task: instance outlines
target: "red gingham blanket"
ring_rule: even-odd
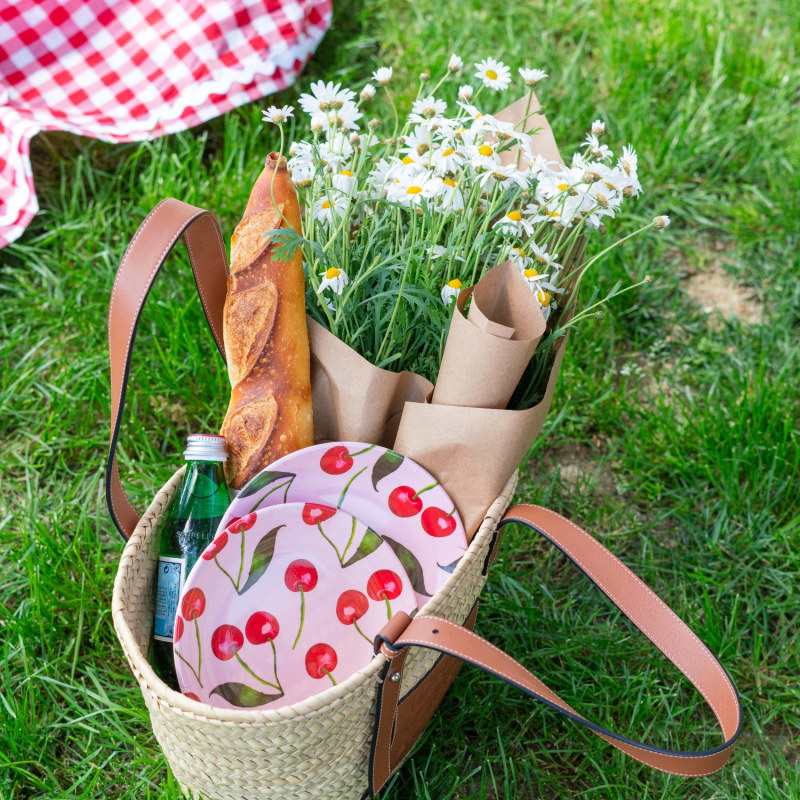
[[[0,248],[18,237],[38,210],[29,157],[29,140],[38,131],[56,129],[116,142],[147,139],[191,127],[240,105],[281,90],[293,82],[330,25],[333,0],[63,0],[0,0]]]

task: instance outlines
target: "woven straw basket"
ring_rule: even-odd
[[[379,676],[386,659],[381,654],[350,678],[305,701],[275,710],[240,711],[218,708],[192,700],[168,688],[156,675],[145,657],[152,630],[156,554],[154,529],[158,518],[177,489],[183,470],[179,470],[155,497],[124,549],[114,585],[112,608],[114,626],[133,673],[139,683],[150,714],[153,730],[183,791],[210,800],[254,800],[268,797],[272,800],[350,800],[361,797],[367,789],[367,773]],[[516,473],[496,498],[464,556],[444,586],[420,610],[462,624],[474,606],[485,582],[484,568],[498,521],[508,506],[516,484]],[[430,671],[440,654],[417,647],[407,659],[401,692],[405,696]]]

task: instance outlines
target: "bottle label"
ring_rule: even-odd
[[[174,627],[178,604],[179,595],[184,583],[186,568],[186,558],[168,557],[159,557],[157,582],[156,605],[154,620],[154,639],[161,641],[172,642],[174,638]]]

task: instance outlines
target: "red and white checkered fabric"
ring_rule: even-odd
[[[281,90],[293,82],[330,25],[333,0],[77,0],[0,0],[0,248],[18,237],[38,210],[29,158],[29,140],[37,131],[58,129],[110,141],[130,141],[151,138],[191,127],[240,105]]]

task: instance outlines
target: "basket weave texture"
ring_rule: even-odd
[[[153,730],[183,791],[206,800],[316,800],[358,800],[366,790],[370,742],[372,736],[378,678],[385,659],[381,654],[348,679],[304,701],[275,710],[229,710],[194,701],[167,687],[156,675],[147,660],[147,650],[152,631],[155,567],[157,556],[154,530],[158,519],[177,490],[182,474],[181,468],[157,494],[123,551],[114,586],[112,612],[115,630],[149,710]],[[515,473],[494,501],[471,544],[445,585],[425,605],[419,613],[435,614],[461,624],[466,619],[486,581],[482,572],[497,523],[508,506],[516,484]],[[408,653],[401,694],[409,692],[433,666],[439,654],[420,648]]]

